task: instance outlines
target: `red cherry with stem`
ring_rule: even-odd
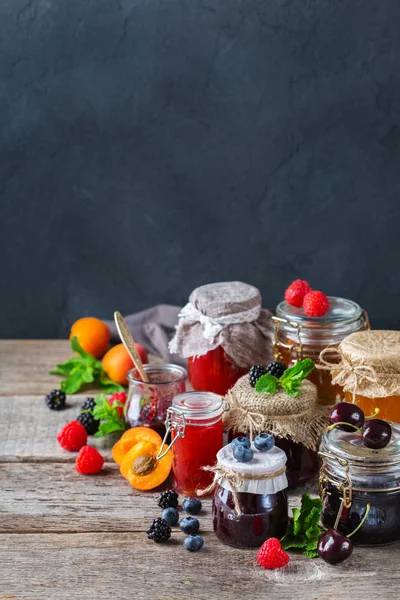
[[[330,410],[328,417],[330,424],[338,426],[342,430],[350,432],[357,428],[361,428],[364,424],[365,416],[362,410],[356,405],[346,402],[339,402]]]
[[[392,429],[389,423],[380,419],[371,419],[366,421],[362,429],[362,441],[365,446],[372,449],[380,449],[386,447],[390,441],[392,433]]]
[[[349,538],[357,532],[364,523],[368,515],[370,508],[369,502],[366,507],[366,511],[360,523],[354,531],[346,537],[334,529],[330,529],[324,532],[320,537],[317,548],[318,554],[325,562],[334,565],[344,561],[352,554],[353,548],[353,543]]]

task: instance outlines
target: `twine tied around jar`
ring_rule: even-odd
[[[227,468],[220,463],[218,463],[214,466],[209,466],[203,467],[203,470],[214,473],[214,478],[211,484],[205,488],[197,491],[197,495],[202,496],[207,495],[214,491],[223,479],[227,481],[231,489],[236,514],[239,515],[241,514],[237,488],[241,488],[243,486],[244,480],[269,480],[274,479],[286,473],[286,465],[272,473],[258,474],[253,473],[248,475],[243,473],[239,473]]]
[[[377,382],[377,374],[374,368],[368,365],[355,364],[337,347],[327,347],[320,353],[319,358],[320,364],[315,365],[317,369],[326,370],[331,371],[332,377],[332,385],[338,384],[342,387],[347,387],[351,389],[353,403],[354,402],[358,386],[364,381],[373,384]],[[334,353],[340,356],[340,362],[336,363],[332,363],[325,359],[324,355]]]

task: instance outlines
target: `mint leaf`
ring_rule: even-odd
[[[313,360],[309,358],[307,358],[297,363],[292,367],[286,369],[280,379],[280,383],[289,379],[294,380],[300,381],[307,377],[312,371],[315,367],[315,364]]]
[[[291,548],[302,549],[305,547],[305,540],[300,535],[299,537],[286,535],[283,539],[282,542],[282,548],[286,550]]]
[[[266,392],[272,394],[276,392],[278,385],[278,378],[267,373],[259,378],[256,383],[255,390],[259,393]]]
[[[94,418],[100,421],[99,430],[94,436],[98,438],[103,437],[111,433],[119,431],[125,431],[128,427],[125,419],[120,417],[118,409],[118,405],[122,406],[121,402],[115,402],[111,407],[105,394],[100,394],[95,397],[95,407],[90,411]]]
[[[307,494],[303,494],[301,502],[301,508],[293,508],[293,518],[288,527],[287,533],[282,542],[282,547],[285,549],[293,548],[301,550],[308,557],[313,558],[317,556],[317,548],[321,530],[319,525],[320,513],[322,506],[321,498],[312,498]]]
[[[322,502],[320,498],[311,498],[309,494],[306,493],[302,495],[301,504],[301,510],[304,511],[311,511],[314,507],[318,509],[320,512],[322,509]]]
[[[101,387],[105,393],[107,393],[112,394],[120,391],[124,391],[125,388],[121,385],[112,381],[108,376],[106,372],[105,372],[103,368],[100,374],[99,381]]]
[[[61,382],[60,386],[61,390],[68,394],[73,394],[77,392],[80,388],[83,382],[81,371],[77,370],[78,371],[72,372],[70,376]]]
[[[298,535],[301,531],[302,527],[302,524],[300,518],[301,512],[299,508],[293,508],[292,512],[293,518],[293,533],[294,535]]]
[[[305,549],[303,553],[303,554],[309,558],[316,558],[318,557],[318,553],[316,549],[313,550]]]

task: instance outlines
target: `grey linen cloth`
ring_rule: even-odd
[[[155,355],[160,356],[166,361],[185,366],[187,365],[187,360],[175,354],[169,354],[168,345],[175,333],[175,327],[178,323],[178,317],[181,307],[165,304],[161,304],[137,313],[126,315],[124,318],[130,331],[135,341],[145,347],[147,351]],[[114,321],[105,321],[111,330],[111,340],[114,344],[120,342],[120,340]]]

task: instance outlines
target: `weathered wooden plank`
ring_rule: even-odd
[[[0,557],[1,572],[0,585],[0,597],[12,597],[28,599],[63,600],[82,597],[86,600],[121,599],[132,597],[136,600],[194,600],[232,599],[253,600],[292,598],[299,600],[362,600],[376,596],[387,598],[397,597],[400,580],[400,572],[392,567],[398,559],[398,549],[391,547],[380,548],[378,557],[376,549],[356,549],[351,558],[340,566],[332,567],[317,559],[313,561],[301,556],[293,556],[287,568],[277,571],[265,571],[256,564],[256,551],[235,549],[222,544],[210,533],[205,533],[205,547],[200,553],[189,553],[182,547],[183,535],[177,532],[168,543],[157,545],[145,539],[144,533],[120,533],[116,534],[5,534],[1,536]]]
[[[68,422],[77,416],[86,396],[76,395],[68,397],[67,409],[60,411],[50,411],[45,404],[43,396],[0,397],[0,461],[38,461],[55,460],[63,462],[75,462],[76,454],[65,451],[59,445],[56,438],[58,431]],[[107,436],[109,437],[97,440],[93,437],[89,437],[89,443],[99,449],[108,461],[111,456],[111,448],[118,436]]]
[[[97,476],[83,476],[77,473],[72,464],[58,463],[9,463],[0,464],[0,533],[9,532],[91,532],[114,531],[145,531],[152,519],[160,515],[161,511],[157,504],[157,499],[160,489],[149,492],[139,492],[131,487],[127,481],[120,476],[117,465],[107,464]],[[211,499],[204,499],[202,512],[200,516],[202,531],[212,531],[211,512]],[[299,506],[301,493],[308,491],[316,496],[316,483],[306,486],[290,493],[290,506]],[[168,480],[162,489],[168,488],[172,483]]]
[[[50,390],[59,388],[60,382],[60,377],[48,374],[57,364],[62,363],[72,356],[69,340],[0,340],[0,370],[1,394],[13,396],[36,395],[46,395]],[[84,393],[91,394],[99,390],[97,386],[89,385],[84,388]],[[161,360],[157,357],[149,355],[150,362],[157,362]]]

